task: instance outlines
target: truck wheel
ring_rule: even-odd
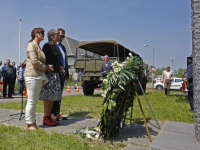
[[[144,82],[143,80],[142,87],[144,91],[145,94],[146,91],[146,86],[147,82],[145,81]]]
[[[85,96],[93,95],[94,91],[94,90],[93,86],[88,83],[88,81],[85,81],[83,85],[83,92]]]
[[[90,87],[89,91],[89,95],[93,95],[94,91],[94,88],[92,87]]]

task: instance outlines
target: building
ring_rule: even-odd
[[[65,47],[67,52],[68,63],[69,67],[69,74],[73,74],[75,72],[74,65],[76,53],[76,48],[79,43],[83,43],[88,41],[79,41],[68,36],[65,36],[65,37],[62,42],[62,43]],[[79,49],[78,52],[77,56],[79,57],[77,58],[84,58],[84,57],[86,54],[85,50],[81,49]],[[91,52],[87,52],[87,57],[93,57],[93,53]]]

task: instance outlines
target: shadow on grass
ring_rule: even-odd
[[[144,124],[144,120],[140,118],[136,118],[134,119],[133,117],[133,121],[132,119],[131,123],[138,124]],[[149,117],[146,118],[145,116],[147,124],[148,123],[150,119],[151,120],[153,119]],[[130,122],[130,121],[129,120],[129,122]]]
[[[74,117],[85,118],[90,119],[94,117],[90,116],[86,116],[90,113],[92,112],[83,111],[78,112],[71,113],[68,115]]]
[[[189,103],[187,99],[179,100],[181,99],[176,99],[176,102],[179,103]]]
[[[101,94],[95,94],[93,95],[91,96],[93,97],[101,97]]]

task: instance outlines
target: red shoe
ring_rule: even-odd
[[[57,125],[59,125],[59,122],[58,121],[54,121],[51,117],[52,116],[49,116],[51,121],[55,123]]]
[[[58,125],[60,123],[56,121],[55,121],[50,117],[52,116],[44,116],[43,119],[43,125],[52,126]]]

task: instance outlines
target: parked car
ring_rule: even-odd
[[[183,91],[182,84],[183,83],[182,78],[173,78],[172,80],[170,89],[176,90],[180,90]],[[159,81],[154,84],[154,88],[155,88],[160,91],[164,88],[164,83],[162,83]]]
[[[161,78],[159,77],[155,78],[153,80],[154,85],[156,82],[160,82],[161,80]]]

